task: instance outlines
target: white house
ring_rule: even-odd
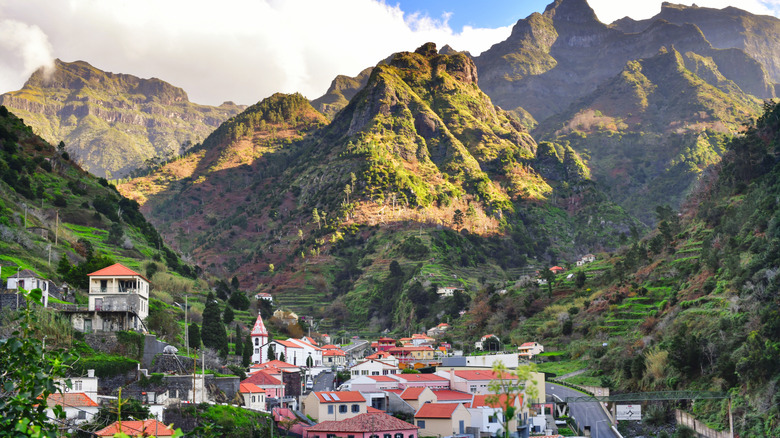
[[[244,401],[244,407],[250,409],[258,411],[266,411],[266,391],[263,389],[252,383],[247,382],[247,383],[242,382],[240,385],[239,391]]]
[[[22,288],[28,291],[35,289],[41,289],[43,296],[43,301],[44,307],[48,307],[48,300],[50,288],[50,281],[41,278],[34,272],[28,269],[25,269],[8,278],[6,289],[11,290],[16,290]]]
[[[518,348],[519,352],[519,356],[525,358],[530,359],[534,356],[544,352],[544,348],[543,345],[536,342],[527,342],[522,344]]]
[[[581,266],[587,263],[590,263],[595,261],[595,255],[591,254],[585,254],[581,259],[576,262],[576,266]]]
[[[398,366],[392,365],[379,360],[368,359],[349,368],[351,376],[370,376],[393,375],[400,373],[400,370]]]
[[[267,293],[258,293],[255,295],[255,299],[258,300],[263,300],[268,301],[271,303],[273,303],[273,297],[271,294]]]
[[[61,388],[63,393],[83,393],[95,403],[99,403],[98,396],[98,377],[96,377],[93,369],[88,369],[86,377],[74,377],[70,378],[71,382],[71,386],[69,389],[66,384],[66,379],[56,379],[57,384]]]
[[[72,393],[54,393],[50,395],[47,400],[47,416],[53,420],[56,418],[52,409],[58,405],[62,407],[65,413],[67,420],[71,420],[74,424],[78,424],[90,421],[97,415],[99,409],[99,405],[84,393]]]
[[[149,297],[150,285],[148,280],[142,275],[118,263],[89,274],[88,309],[80,308],[63,310],[63,313],[70,313],[73,327],[77,330],[85,332],[100,331],[137,330],[146,332],[144,321],[149,316]]]

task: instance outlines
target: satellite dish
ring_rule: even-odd
[[[168,346],[164,347],[163,353],[166,354],[171,355],[175,355],[178,351],[179,350],[175,347],[171,345],[166,345]]]

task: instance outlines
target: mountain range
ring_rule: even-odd
[[[21,90],[0,95],[0,102],[35,129],[36,133],[54,145],[62,142],[72,158],[93,174],[110,179],[126,177],[135,171],[149,167],[179,155],[201,141],[229,117],[245,108],[230,102],[214,107],[190,103],[185,91],[156,78],[143,79],[130,75],[105,72],[82,61],[68,63],[55,59],[52,72],[41,68],[30,77]]]

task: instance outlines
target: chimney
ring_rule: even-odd
[[[88,369],[87,372],[89,378],[94,378],[95,376],[95,370],[93,369]]]

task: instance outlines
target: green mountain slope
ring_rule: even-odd
[[[534,14],[517,22],[509,38],[474,59],[482,77],[481,87],[500,106],[509,110],[521,106],[539,121],[565,110],[573,102],[589,93],[622,70],[628,61],[651,57],[663,46],[672,47],[682,53],[692,52],[712,60],[722,74],[746,92],[761,98],[774,97],[774,85],[761,64],[742,50],[732,45],[725,49],[713,49],[699,28],[690,24],[675,24],[662,20],[654,21],[639,32],[627,33],[599,22],[586,0],[556,0],[548,6],[543,14]]]
[[[204,138],[223,121],[244,108],[228,102],[218,107],[192,104],[183,90],[158,79],[142,79],[129,75],[104,72],[82,61],[67,63],[56,59],[53,73],[49,73],[39,70],[32,75],[21,90],[4,94],[0,98],[0,102],[34,129],[36,133],[54,145],[62,141],[73,159],[90,172],[101,177],[118,178],[124,177],[134,170],[145,167],[149,163],[176,157]]]
[[[673,49],[664,49],[656,56],[628,63],[622,73],[605,82],[594,91],[576,102],[566,111],[544,121],[533,132],[541,138],[568,144],[574,149],[587,156],[594,178],[608,187],[611,198],[648,224],[654,221],[652,206],[668,204],[676,207],[684,199],[704,169],[719,162],[726,140],[741,129],[759,109],[758,100],[744,93],[730,81],[724,78],[712,61],[690,52],[684,55]],[[700,77],[708,77],[716,86]]]
[[[614,248],[638,224],[606,199],[591,180],[579,156],[570,148],[550,143],[539,146],[514,118],[494,106],[479,88],[474,63],[464,54],[440,55],[430,43],[413,52],[402,52],[374,68],[366,85],[329,124],[300,96],[275,95],[225,123],[196,151],[146,177],[120,185],[122,192],[144,203],[143,209],[168,239],[211,271],[224,276],[238,274],[242,284],[255,284],[257,290],[273,292],[278,300],[300,311],[320,317],[338,315],[336,323],[380,329],[408,317],[409,300],[401,297],[424,268],[440,285],[454,274],[474,288],[491,272],[502,277],[510,270],[525,270],[529,259],[552,259],[597,248]],[[387,276],[392,260],[399,261],[393,272],[397,281],[380,301],[377,282]],[[426,253],[436,260],[428,269],[418,265]]]
[[[745,133],[729,142],[722,161],[704,176],[679,213],[668,207],[657,208],[659,226],[648,237],[627,245],[615,254],[598,254],[597,261],[559,275],[550,291],[531,285],[512,285],[502,296],[487,288],[474,297],[468,314],[458,322],[454,337],[491,332],[516,343],[532,339],[540,342],[562,359],[558,370],[584,369],[585,374],[569,379],[571,383],[611,387],[612,393],[674,390],[719,391],[728,394],[730,399],[699,400],[687,406],[699,419],[713,427],[728,430],[729,402],[733,413],[735,433],[747,437],[777,436],[780,431],[778,419],[780,366],[780,291],[778,280],[780,234],[778,230],[780,182],[780,106],[768,102],[763,115]],[[673,406],[655,403],[647,408],[658,409],[663,423],[664,410]],[[553,369],[555,364],[544,364],[542,368]],[[507,319],[513,323],[501,325],[499,321]]]
[[[774,83],[780,82],[780,26],[780,20],[773,16],[752,14],[734,7],[728,7],[721,9],[676,4],[664,2],[658,15],[646,20],[635,21],[627,17],[615,22],[611,26],[629,33],[640,32],[657,20],[663,20],[677,24],[691,23],[697,26],[715,48],[735,48],[743,50],[754,59],[761,63]]]

